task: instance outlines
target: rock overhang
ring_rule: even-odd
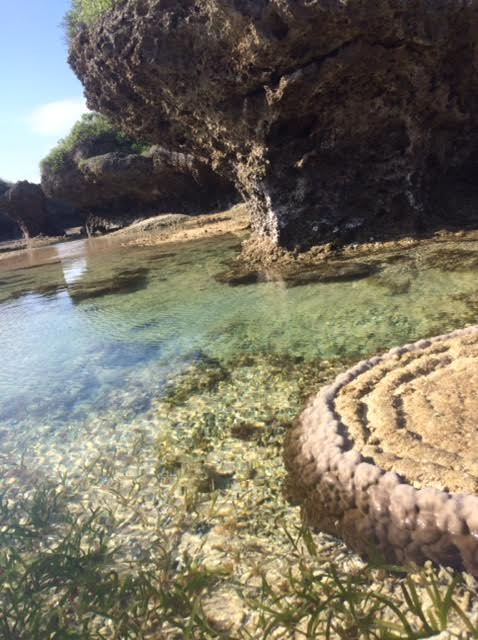
[[[316,243],[415,233],[434,226],[469,222],[477,195],[472,177],[478,164],[476,42],[478,34],[478,4],[475,0],[403,3],[396,0],[303,1],[191,0],[174,3],[126,0],[94,26],[80,30],[71,42],[70,63],[84,84],[90,107],[103,113],[137,137],[206,157],[214,168],[234,179],[249,204],[254,229],[283,246],[306,248]]]

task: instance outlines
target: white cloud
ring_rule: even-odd
[[[37,134],[48,136],[54,136],[61,137],[67,135],[73,125],[80,117],[83,113],[87,112],[86,102],[84,98],[79,98],[75,99],[68,99],[51,102],[37,107],[29,114],[27,120],[32,131]]]

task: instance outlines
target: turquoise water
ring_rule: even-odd
[[[1,616],[20,637],[47,637],[55,628],[62,637],[119,638],[180,638],[179,623],[196,637],[214,637],[184,620],[184,601],[156,596],[166,588],[174,595],[204,575],[217,577],[193,597],[203,607],[212,595],[221,620],[243,606],[245,637],[262,639],[264,632],[258,605],[263,577],[303,615],[305,601],[283,582],[299,564],[317,569],[330,560],[343,577],[361,575],[375,589],[374,575],[339,542],[314,531],[313,538],[318,557],[304,556],[294,541],[302,526],[299,509],[289,504],[282,486],[286,475],[282,457],[284,435],[309,395],[356,359],[388,347],[476,322],[478,241],[433,242],[387,254],[330,261],[322,267],[281,276],[273,272],[236,273],[230,266],[240,249],[237,237],[151,248],[123,247],[113,237],[58,245],[0,259],[0,574],[8,576],[9,586],[0,597]],[[380,590],[401,595],[397,583],[379,571]],[[148,585],[151,575],[159,587],[151,599]],[[450,583],[437,577],[443,595]],[[66,603],[58,620],[58,602]]]
[[[243,280],[248,284],[229,283],[223,274],[240,249],[237,237],[146,248],[126,248],[108,239],[79,241],[36,250],[0,262],[0,420],[2,428],[30,434],[74,430],[76,424],[106,413],[127,422],[149,410],[152,400],[163,395],[173,377],[191,363],[219,363],[229,367],[243,354],[313,360],[338,359],[348,362],[384,348],[475,322],[478,306],[476,279],[478,260],[478,242],[428,244],[367,261],[349,260],[344,273],[344,262],[329,266],[327,272],[312,272],[290,281],[269,273]]]

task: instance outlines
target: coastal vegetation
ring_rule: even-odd
[[[56,638],[157,638],[157,633],[167,633],[159,637],[199,639],[232,637],[225,631],[214,627],[203,606],[210,591],[228,579],[225,571],[205,568],[192,557],[177,558],[174,540],[162,539],[155,562],[145,569],[134,562],[121,568],[114,564],[120,552],[111,540],[113,521],[109,513],[83,513],[80,519],[68,503],[73,499],[65,486],[44,485],[35,489],[29,499],[14,509],[2,504],[0,547],[0,568],[3,578],[3,592],[0,598],[0,635],[6,640]],[[302,638],[410,640],[431,637],[448,630],[455,620],[460,622],[470,638],[478,638],[478,631],[460,603],[469,589],[461,578],[437,576],[431,567],[410,573],[398,567],[370,565],[363,571],[348,575],[319,556],[311,530],[302,529],[288,534],[291,571],[284,576],[279,589],[265,575],[252,593],[239,583],[233,585],[241,602],[257,615],[259,633],[251,633],[244,627],[234,637],[246,640],[252,638],[292,638],[295,632]],[[395,572],[397,590],[395,595],[373,585],[377,575],[388,571]]]
[[[58,143],[40,163],[42,172],[47,171],[59,171],[69,159],[70,155],[75,148],[80,145],[86,145],[101,144],[101,142],[106,140],[115,144],[120,148],[128,147],[132,151],[136,153],[140,153],[148,149],[149,147],[130,138],[116,127],[104,116],[93,112],[89,112],[82,115],[65,138],[61,139]]]
[[[90,25],[97,21],[99,17],[119,3],[120,0],[72,0],[71,8],[65,16],[65,26],[68,37],[72,37],[76,32],[80,25]]]

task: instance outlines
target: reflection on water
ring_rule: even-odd
[[[79,258],[74,258],[71,260],[64,260],[62,263],[63,273],[64,279],[67,285],[71,285],[81,278],[82,275],[86,272],[87,268],[87,261],[86,257],[81,257]]]
[[[336,359],[347,361],[398,344],[475,322],[477,306],[476,273],[478,262],[478,242],[430,244],[380,258],[339,262],[283,279],[265,274],[246,275],[233,281],[226,276],[228,262],[237,254],[237,240],[227,239],[191,243],[176,247],[123,248],[107,238],[45,247],[0,262],[0,419],[5,426],[31,439],[49,432],[65,436],[91,417],[106,414],[127,420],[150,408],[151,399],[164,393],[172,376],[191,362],[214,360],[224,366],[248,354],[315,360]]]
[[[73,302],[79,303],[89,299],[101,297],[114,294],[122,294],[133,293],[146,288],[148,283],[147,276],[149,269],[143,268],[124,270],[113,273],[111,277],[99,280],[95,280],[91,282],[81,281],[74,285],[68,287],[68,292]]]

